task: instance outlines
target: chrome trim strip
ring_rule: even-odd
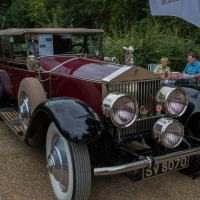
[[[73,60],[77,60],[78,58],[79,57],[74,57],[76,58],[73,58],[62,63],[58,65],[52,69],[48,71],[44,70],[41,68],[42,71],[48,73],[53,71],[58,68],[64,64],[65,64]]]
[[[108,94],[108,93],[107,89],[106,84],[103,83],[102,86],[102,103],[103,101]]]
[[[149,116],[151,117],[139,118],[135,120],[137,121],[143,121],[148,119],[152,119],[164,117],[167,117],[167,114],[159,114],[161,115]]]
[[[74,78],[76,79],[89,81],[98,83],[102,83],[102,81],[101,80],[97,80],[88,78],[79,77],[67,75],[60,74],[58,73],[54,73],[53,71],[58,68],[64,64],[65,64],[73,60],[75,60],[80,59],[80,58],[85,60],[94,61],[98,63],[101,63],[115,65],[112,63],[108,63],[104,61],[95,60],[81,57],[76,57],[74,58],[73,58],[62,63],[52,69],[48,71],[46,71],[41,68],[41,74],[46,73],[51,73],[53,75],[57,75],[67,77]],[[121,68],[115,72],[110,75],[104,78],[103,80],[107,78],[108,77],[112,76],[112,74],[115,75],[110,79],[114,79],[113,78],[128,70],[129,68],[131,68],[126,66]],[[27,67],[27,70],[18,68],[16,67],[14,67],[14,69],[21,70],[21,71],[25,71],[34,73],[34,71],[29,71]],[[8,67],[10,66],[6,66],[4,67]]]
[[[135,170],[137,169],[150,168],[151,164],[152,166],[151,160],[153,160],[146,157],[144,157],[144,159],[139,161],[126,164],[112,167],[94,168],[94,175],[96,176],[111,175],[123,173],[129,171]],[[161,156],[153,158],[155,162],[155,164],[159,164],[168,161],[181,158],[198,154],[200,154],[200,147],[195,147],[197,148],[188,149]]]
[[[28,68],[27,69],[23,69],[15,67],[11,67],[7,65],[1,64],[1,66],[3,66],[7,68],[10,68],[15,69],[21,71],[29,72],[30,74],[30,72],[35,74],[35,72],[33,71],[29,71]],[[19,64],[23,65],[27,67],[27,64],[28,63],[21,63]],[[10,63],[11,63],[11,62],[10,61]]]
[[[121,68],[111,74],[101,80],[105,82],[111,82],[109,81],[123,73],[131,68],[132,67],[130,67],[125,66]]]
[[[76,58],[71,58],[71,59],[64,62],[60,64],[52,69],[48,71],[46,71],[42,69],[43,72],[51,72],[58,68],[64,64],[65,64],[73,60],[77,60],[80,59],[92,61],[95,63],[95,62],[100,63],[108,64],[113,65],[118,65],[120,64],[109,63],[104,61],[91,59],[83,57],[74,57]],[[41,56],[40,58],[42,58]],[[100,57],[99,58],[100,60]]]
[[[50,98],[52,98],[52,84],[51,73],[49,73],[49,82],[50,94]]]
[[[108,62],[100,60],[92,59],[85,57],[78,57],[85,60],[92,61],[95,63],[102,63],[108,65],[109,64],[110,65],[119,66],[123,67],[123,65],[119,64],[111,63],[113,62]],[[101,58],[100,56],[99,59]],[[86,54],[85,56],[87,56]]]
[[[88,81],[91,82],[100,83],[101,85],[102,81],[101,80],[89,79],[90,78],[79,77],[68,75],[56,73],[52,73],[51,71],[51,75],[53,75],[65,77],[71,78],[75,79]],[[20,71],[24,71],[28,73],[32,73],[35,74],[35,72],[33,71],[29,71],[28,69],[24,70],[26,69],[15,68],[13,67],[11,68],[16,69]],[[41,72],[41,74],[50,74],[47,72]],[[7,67],[9,66],[4,66]]]
[[[91,79],[87,78],[74,76],[68,75],[63,74],[51,73],[51,75],[56,75],[61,77],[65,77],[75,79],[89,81],[89,82],[102,83],[102,81],[100,80]]]
[[[40,58],[53,57],[75,57],[83,55],[79,53],[76,54],[76,53],[72,54],[67,54],[69,55],[63,54],[51,55],[47,55],[43,56],[45,55],[41,56],[36,57],[39,59]]]

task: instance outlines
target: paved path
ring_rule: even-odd
[[[0,200],[42,200],[51,200],[56,199],[53,193],[46,169],[45,153],[42,151],[28,146],[23,142],[8,128],[4,122],[0,120]],[[165,175],[143,181],[136,182],[132,182],[123,175],[100,177],[93,177],[91,194],[89,200],[158,200],[200,200],[200,177],[194,180],[189,177],[177,172],[173,172]]]

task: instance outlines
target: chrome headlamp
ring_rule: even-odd
[[[120,127],[122,128],[130,126],[136,119],[138,115],[138,104],[137,102],[132,96],[124,94],[118,93],[111,93],[113,94],[109,94],[103,101],[103,105],[102,106],[103,110],[103,114],[112,121],[112,123],[118,127]]]
[[[182,115],[183,115],[187,108],[188,104],[188,97],[185,91],[181,88],[163,87],[157,92],[156,97],[157,98],[155,98],[157,102],[162,104],[164,107],[167,114],[172,117],[179,117]]]
[[[184,128],[181,123],[177,120],[169,118],[165,117],[167,118],[161,118],[155,122],[154,126],[153,127],[153,137],[157,142],[159,144],[167,148],[173,148],[179,145],[183,138],[184,134]]]

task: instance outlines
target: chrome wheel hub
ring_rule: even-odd
[[[27,128],[29,120],[30,120],[31,112],[30,107],[29,100],[25,93],[26,92],[22,92],[20,96],[19,112],[19,117],[22,127],[24,131],[25,132]]]
[[[47,167],[50,174],[54,176],[55,180],[56,180],[59,187],[62,192],[67,192],[68,188],[69,180],[69,172],[67,156],[66,151],[64,144],[62,140],[59,136],[60,135],[56,134],[53,139],[52,142],[50,153],[47,158]]]

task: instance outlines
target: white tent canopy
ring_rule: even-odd
[[[200,27],[200,0],[149,0],[150,4],[150,7],[152,15],[175,16],[182,18],[191,23],[199,27]]]

